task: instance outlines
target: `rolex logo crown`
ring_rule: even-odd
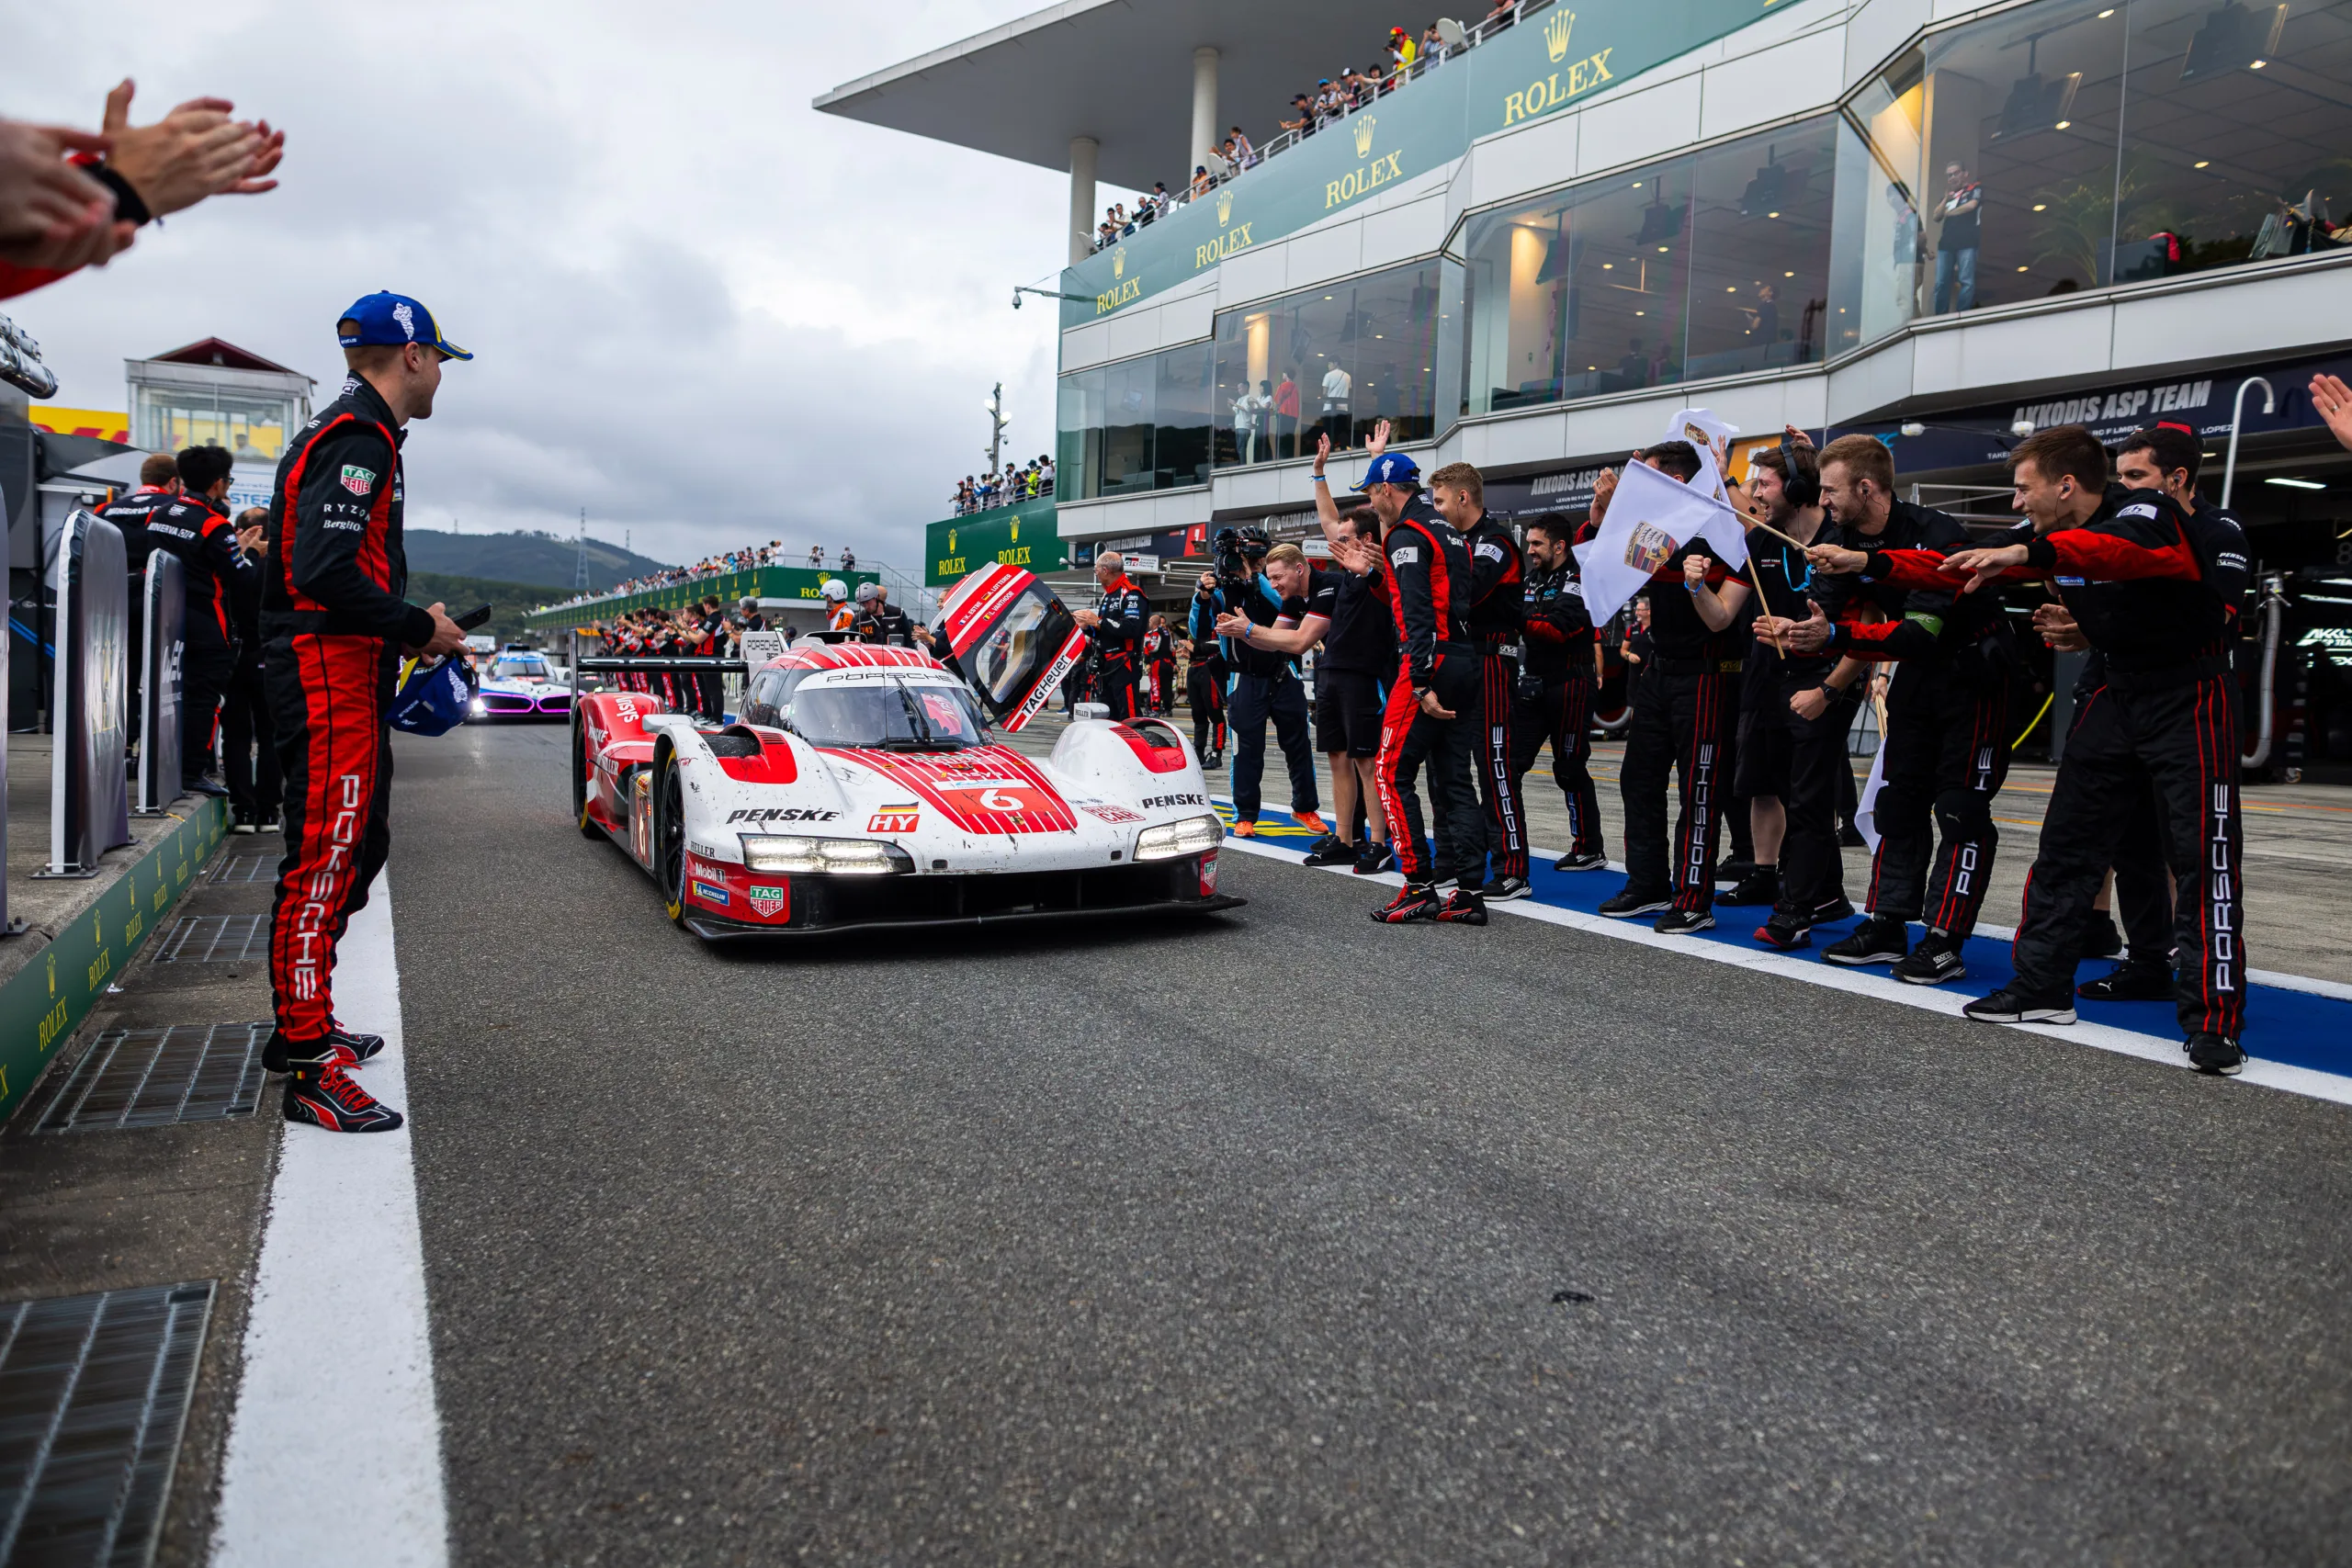
[[[1017,513],[1011,519],[1010,531],[1010,538],[1012,542],[1017,543],[1020,525],[1020,521]]]
[[[1565,59],[1568,51],[1576,17],[1575,13],[1555,11],[1544,26],[1544,34],[1550,60],[1556,63]]]
[[[1359,157],[1368,156],[1374,141],[1376,119],[1369,115],[1358,116],[1354,122],[1353,134],[1354,145]]]
[[[1113,253],[1114,275],[1115,279],[1123,277],[1127,249],[1123,245],[1115,248]]]
[[[1217,202],[1217,210],[1218,218],[1221,227],[1228,222],[1233,204],[1233,193],[1229,187],[1220,192]]]
[[[949,554],[953,555],[956,549],[956,531],[952,527],[947,538],[947,547]]]

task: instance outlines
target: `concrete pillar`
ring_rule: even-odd
[[[1190,182],[1194,168],[1208,164],[1210,152],[1219,144],[1217,95],[1218,49],[1204,46],[1194,50],[1191,149],[1182,172],[1184,180]]]
[[[1072,138],[1069,152],[1070,178],[1069,261],[1072,266],[1080,264],[1090,254],[1097,222],[1093,216],[1096,193],[1099,142],[1091,137]]]

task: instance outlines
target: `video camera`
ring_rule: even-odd
[[[1257,526],[1227,527],[1217,529],[1211,540],[1217,579],[1223,584],[1244,586],[1255,573],[1272,547],[1264,529]]]

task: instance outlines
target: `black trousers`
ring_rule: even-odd
[[[1319,810],[1307,702],[1299,678],[1286,671],[1277,676],[1236,673],[1228,699],[1233,753],[1230,779],[1237,820],[1255,821],[1260,815],[1267,722],[1271,718],[1287,766],[1294,811]]]
[[[2007,684],[1992,678],[1967,680],[1937,664],[1900,664],[1889,686],[1883,782],[1874,814],[1881,836],[1868,902],[1871,914],[1905,920],[1921,919],[1935,930],[1964,937],[1972,932],[1991,878],[1998,836],[1990,813],[1991,801],[2005,781],[2010,759]]]
[[[1193,715],[1196,751],[1204,756],[1225,751],[1227,743],[1227,728],[1224,696],[1220,684],[1204,671],[1195,670],[1187,676],[1187,701]]]
[[[2128,811],[2114,865],[2114,908],[2123,928],[2129,957],[2135,963],[2171,967],[2177,914],[2153,787],[2143,787]]]
[[[1102,660],[1097,674],[1093,700],[1107,705],[1113,721],[1131,720],[1138,716],[1136,694],[1136,671],[1134,662],[1126,658]]]
[[[1844,897],[1843,863],[1838,828],[1841,777],[1852,784],[1848,739],[1859,700],[1853,697],[1831,701],[1821,718],[1806,720],[1788,708],[1784,693],[1780,716],[1789,729],[1788,790],[1783,799],[1785,823],[1780,863],[1782,908],[1809,925],[1814,910]]]
[[[264,668],[259,659],[239,659],[226,695],[221,722],[224,757],[224,780],[229,790],[232,811],[236,819],[256,824],[277,815],[281,805],[282,779]]]
[[[1711,910],[1724,804],[1730,795],[1729,750],[1739,695],[1739,668],[1696,670],[1691,664],[1656,660],[1635,684],[1621,774],[1629,888],[1646,897],[1671,894],[1677,909]],[[1674,823],[1672,860],[1668,855],[1666,791],[1670,772],[1679,778],[1679,808]]]
[[[1591,748],[1589,718],[1594,682],[1581,675],[1544,685],[1541,696],[1532,700],[1514,694],[1511,710],[1510,765],[1514,782],[1523,781],[1541,749],[1548,742],[1553,753],[1553,775],[1563,795],[1570,822],[1570,853],[1599,853],[1601,843],[1597,792],[1589,769]],[[1520,870],[1509,874],[1524,875],[1524,851]]]
[[[1518,657],[1484,652],[1479,659],[1480,680],[1476,738],[1479,792],[1486,820],[1486,841],[1498,874],[1526,877],[1529,863],[1524,811],[1518,785],[1520,772],[1512,766],[1512,702],[1520,667]]]
[[[231,649],[187,645],[183,655],[182,742],[181,758],[183,781],[193,781],[212,770],[217,745],[220,712],[234,674],[235,658]]]
[[[2177,1015],[2184,1033],[2209,1031],[2235,1038],[2244,1029],[2246,966],[2243,916],[2242,838],[2235,682],[2225,667],[2201,667],[2152,676],[2109,675],[2106,686],[2079,709],[2059,767],[2012,953],[2018,980],[2030,991],[2054,993],[2073,985],[2082,934],[2107,869],[2120,864],[2137,799],[2146,791],[2164,858],[2172,871],[2176,896]]]
[[[1456,714],[1453,719],[1438,719],[1422,711],[1412,689],[1410,667],[1402,663],[1385,711],[1381,743],[1375,761],[1375,780],[1388,821],[1390,843],[1408,883],[1427,884],[1451,877],[1475,879],[1483,866],[1487,847],[1484,823],[1472,774],[1480,660],[1475,649],[1460,645],[1441,645],[1431,686],[1440,705]],[[1429,766],[1435,835],[1434,853],[1424,858],[1424,819],[1415,786],[1423,765]]]
[[[713,722],[723,720],[725,706],[725,700],[722,676],[717,673],[697,673],[693,678],[696,686],[699,702],[698,710],[702,716]]]

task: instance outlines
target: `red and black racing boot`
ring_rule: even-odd
[[[1458,888],[1450,894],[1433,917],[1438,921],[1484,927],[1488,922],[1488,914],[1484,899],[1478,891]]]
[[[1408,883],[1389,905],[1371,912],[1371,918],[1377,923],[1399,924],[1437,919],[1444,906],[1431,885],[1425,883]]]
[[[359,1133],[385,1132],[400,1128],[403,1121],[401,1113],[379,1102],[349,1077],[340,1062],[330,1062],[323,1066],[297,1067],[288,1075],[283,1100],[284,1115],[289,1122],[308,1123],[333,1132]]]
[[[341,1064],[346,1067],[363,1066],[381,1053],[385,1047],[384,1038],[379,1035],[351,1031],[337,1021],[332,1023],[327,1040],[348,1053],[349,1059]]]

